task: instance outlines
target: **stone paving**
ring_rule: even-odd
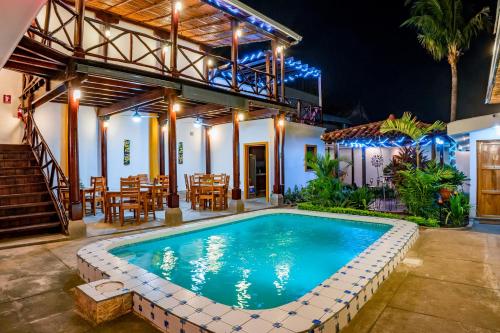
[[[469,231],[437,230],[422,230],[420,238],[409,253],[405,262],[399,266],[343,332],[363,333],[420,332],[458,333],[473,332],[477,333],[500,332],[500,226],[485,226],[481,225]],[[0,250],[0,333],[13,332],[157,332],[154,328],[133,313],[112,322],[93,327],[74,313],[73,288],[82,283],[76,273],[76,251],[84,245],[109,236],[103,236],[74,241],[67,241],[12,249]]]

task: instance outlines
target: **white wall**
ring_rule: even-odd
[[[324,142],[320,138],[321,134],[323,134],[324,130],[323,128],[302,124],[287,122],[285,129],[285,191],[289,188],[293,189],[296,184],[299,188],[306,185],[308,181],[314,178],[314,173],[309,171],[305,171],[305,145],[317,145],[317,150],[318,154],[324,154],[325,150]]]
[[[486,129],[470,132],[469,136],[470,140],[470,192],[471,216],[476,216],[477,194],[477,140],[500,140],[500,133],[498,133],[498,129],[493,128],[495,127],[491,127]]]
[[[22,75],[16,72],[3,69],[0,72],[0,144],[17,144],[21,143],[23,132],[23,126],[22,121],[17,118],[17,112],[19,104],[19,99],[17,98],[21,95],[22,89]],[[11,104],[3,104],[3,95],[11,95]]]
[[[119,189],[120,183],[120,177],[127,177],[131,175],[143,174],[149,174],[149,123],[146,118],[137,123],[133,121],[131,117],[122,115],[111,116],[107,131],[107,152],[108,174],[108,185],[110,189]],[[123,165],[124,157],[124,139],[130,140],[130,165]],[[97,141],[91,144],[97,145]]]
[[[99,165],[100,165],[100,159],[98,145],[99,147],[98,132],[99,134],[97,114],[95,109],[91,107],[81,106],[78,113],[78,130],[79,152],[79,171],[80,181],[86,186],[90,186],[90,176],[99,176],[101,173]]]
[[[67,156],[63,156],[64,153],[67,147],[63,147],[64,142],[68,142],[66,138],[63,143],[62,137],[65,135],[67,126],[66,119],[67,106],[65,104],[47,103],[35,110],[34,116],[35,122],[41,132],[43,137],[47,143],[52,153],[60,165],[61,163],[67,160]]]
[[[470,179],[471,175],[470,162],[471,157],[470,156],[470,151],[456,151],[456,165],[455,165],[458,170],[461,171]],[[463,191],[467,193],[470,193],[470,181],[466,181],[464,185],[463,186]]]

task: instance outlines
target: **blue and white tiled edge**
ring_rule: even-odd
[[[79,250],[77,254],[79,275],[87,282],[108,279],[124,283],[126,290],[133,292],[133,311],[150,321],[161,331],[171,333],[240,332],[244,333],[291,332],[315,332],[334,333],[346,326],[359,310],[370,298],[402,259],[418,237],[418,228],[415,224],[401,220],[285,209],[270,209],[208,220],[207,221],[104,240],[89,245]],[[275,308],[262,310],[247,310],[228,306],[194,293],[109,253],[110,249],[129,244],[229,223],[252,217],[280,213],[288,213],[366,222],[388,224],[394,226],[364,251],[339,270],[308,293],[297,300]],[[95,294],[94,299],[107,298],[111,295]]]

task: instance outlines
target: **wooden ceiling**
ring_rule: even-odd
[[[182,9],[180,13],[179,31],[179,35],[191,41],[212,47],[231,46],[231,29],[230,22],[231,18],[229,14],[211,5],[200,0],[182,0]],[[171,18],[171,0],[86,0],[86,8],[91,10],[104,12],[118,16],[120,19],[125,20],[157,30],[169,31]],[[266,41],[271,39],[273,35],[247,22],[240,25],[243,34],[240,38],[240,44]]]

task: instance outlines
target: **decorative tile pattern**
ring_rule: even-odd
[[[133,310],[156,326],[160,331],[172,333],[209,333],[228,332],[257,333],[275,332],[294,333],[311,332],[334,333],[338,332],[349,323],[359,310],[371,297],[403,258],[418,237],[418,228],[415,224],[400,220],[282,209],[273,209],[214,219],[209,221],[103,240],[89,245],[79,250],[77,254],[77,267],[79,275],[90,284],[79,286],[93,295],[97,299],[106,299],[108,295],[104,295],[94,292],[91,282],[106,279],[123,282],[125,290],[130,290],[133,294]],[[377,223],[389,224],[393,227],[356,257],[315,288],[297,300],[273,309],[259,310],[244,310],[214,302],[207,298],[196,294],[158,276],[112,255],[108,251],[113,248],[129,244],[229,223],[239,220],[261,215],[287,213]]]

